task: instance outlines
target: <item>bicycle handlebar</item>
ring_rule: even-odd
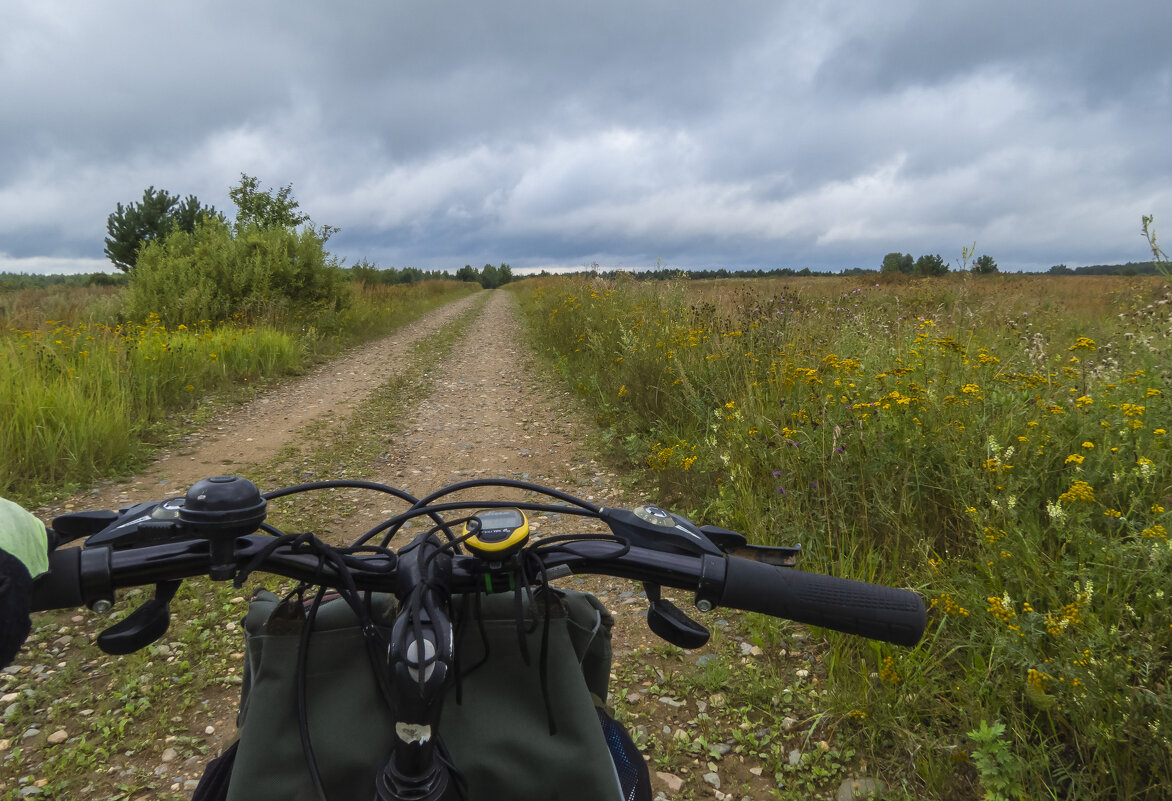
[[[359,617],[380,685],[398,720],[393,748],[376,781],[377,799],[443,799],[452,776],[436,753],[438,739],[403,735],[415,731],[437,732],[445,688],[452,680],[455,656],[450,608],[453,594],[516,591],[573,574],[599,574],[644,582],[650,606],[646,622],[656,634],[681,647],[695,648],[707,641],[709,632],[660,595],[661,585],[693,591],[698,609],[708,612],[718,605],[764,613],[910,647],[920,639],[926,624],[925,604],[917,593],[792,569],[799,549],[751,547],[740,534],[715,527],[699,528],[686,519],[651,505],[629,510],[597,507],[556,490],[512,480],[474,480],[452,485],[419,500],[396,488],[361,482],[362,487],[392,493],[412,506],[363,535],[348,549],[333,548],[310,535],[287,535],[264,523],[268,499],[299,491],[353,485],[357,482],[321,482],[263,495],[246,479],[221,475],[195,483],[185,497],[127,507],[120,512],[77,513],[53,520],[54,543],[87,537],[82,548],[56,548],[50,555],[50,570],[33,585],[32,610],[82,606],[104,611],[112,605],[117,587],[156,584],[156,597],[99,635],[97,644],[109,653],[130,653],[162,636],[170,622],[168,605],[182,579],[198,576],[240,582],[256,569],[338,591]],[[592,517],[608,525],[612,535],[555,536],[526,546],[529,528],[521,515],[501,531],[509,549],[492,548],[494,533],[485,541],[479,513],[453,521],[442,519],[440,512],[505,507],[502,501],[435,503],[445,494],[480,486],[506,486],[540,492],[565,502],[565,507],[525,502],[518,508]],[[362,591],[389,593],[401,603],[389,640],[380,640],[358,595]],[[386,547],[403,523],[426,515],[435,525],[396,553]],[[301,705],[299,719],[305,756],[320,797],[324,798]],[[464,537],[454,537],[453,526],[468,523]],[[380,547],[366,544],[385,531]],[[459,553],[462,540],[472,553]]]
[[[705,612],[718,605],[766,614],[906,646],[915,645],[927,624],[924,603],[916,592],[801,571],[729,555],[724,556],[680,554],[633,546],[619,552],[610,540],[584,540],[564,543],[541,554],[543,568],[550,579],[572,574],[600,574],[696,591],[698,607]],[[97,600],[112,600],[114,589],[206,575],[212,562],[206,541],[191,540],[115,551],[107,546],[59,549],[50,554],[50,572],[35,584],[31,606],[34,611],[94,604]],[[257,569],[296,580],[331,586],[337,576],[314,557],[283,546],[267,556]],[[398,569],[386,556],[376,555],[352,556],[351,576],[357,589],[398,594]],[[492,576],[478,556],[453,556],[450,588],[457,594],[492,589]],[[254,534],[236,539],[235,560],[239,569],[250,563],[273,538]]]
[[[770,615],[905,646],[915,645],[922,636],[926,622],[926,611],[922,598],[915,592],[846,579],[794,570],[734,557],[728,557],[725,583],[721,603],[726,606]]]

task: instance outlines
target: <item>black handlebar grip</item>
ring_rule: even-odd
[[[720,603],[725,606],[762,613],[905,646],[915,645],[920,639],[926,626],[926,611],[922,597],[911,591],[800,571],[795,569],[729,556],[727,560],[725,584]]]
[[[34,582],[30,601],[30,610],[35,611],[84,606],[84,601],[81,578],[80,556],[82,552],[82,548],[61,548],[51,552],[49,556],[49,571]]]

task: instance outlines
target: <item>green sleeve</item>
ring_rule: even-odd
[[[14,556],[25,565],[31,577],[34,579],[48,571],[48,550],[45,526],[42,522],[18,505],[0,497],[0,549]]]

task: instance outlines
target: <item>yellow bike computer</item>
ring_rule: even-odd
[[[465,523],[464,534],[467,538],[463,542],[473,553],[483,558],[497,560],[509,555],[524,546],[528,539],[529,528],[527,519],[521,510],[514,508],[499,508],[479,511]]]

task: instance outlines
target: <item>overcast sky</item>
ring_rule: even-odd
[[[507,262],[515,268],[583,265],[713,267],[878,267],[886,252],[939,253],[954,264],[967,244],[1011,269],[1147,260],[1139,222],[1149,212],[1172,241],[1172,2],[1006,1],[768,2],[425,0],[221,2],[4,0],[0,7],[0,269],[37,272],[108,269],[102,253],[107,214],[151,185],[232,211],[226,191],[245,171],[273,188],[288,184],[313,221],[341,227],[330,248],[351,262],[365,257],[383,266],[441,268]]]

